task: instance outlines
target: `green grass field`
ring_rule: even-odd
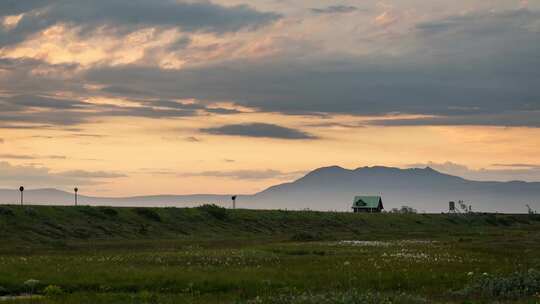
[[[518,215],[478,215],[454,216],[439,214],[418,214],[414,215],[235,210],[227,210],[215,207],[177,208],[39,207],[0,206],[0,302],[11,303],[299,303],[540,303],[540,216]]]

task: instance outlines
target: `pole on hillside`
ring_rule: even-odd
[[[24,187],[22,186],[19,187],[20,195],[20,202],[21,206],[23,206],[24,200],[23,194],[24,190]]]
[[[74,188],[75,200],[75,206],[77,206],[78,202],[78,188],[76,187]]]
[[[235,195],[231,197],[233,205],[233,209],[236,209],[236,200],[237,196]]]

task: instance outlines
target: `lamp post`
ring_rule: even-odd
[[[75,200],[75,206],[77,206],[78,202],[78,188],[76,187],[74,188]]]
[[[21,206],[23,206],[24,200],[23,194],[24,190],[24,187],[22,186],[19,187],[20,195],[20,202]]]
[[[233,209],[237,208],[236,207],[236,200],[237,196],[235,195],[231,197],[233,205]]]

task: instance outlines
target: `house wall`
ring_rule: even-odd
[[[381,211],[381,209],[375,208],[353,208],[353,212],[356,213],[380,213]]]

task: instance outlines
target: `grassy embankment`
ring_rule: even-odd
[[[539,303],[534,288],[540,288],[540,278],[531,269],[540,268],[540,217],[524,215],[476,215],[472,216],[369,214],[277,211],[227,210],[219,208],[150,208],[32,207],[0,206],[0,292],[11,296],[32,293],[48,296],[30,300],[12,299],[7,301],[41,303],[369,303],[389,301],[397,303],[491,303],[495,300],[512,303]],[[339,240],[368,240],[376,242],[349,244]]]

